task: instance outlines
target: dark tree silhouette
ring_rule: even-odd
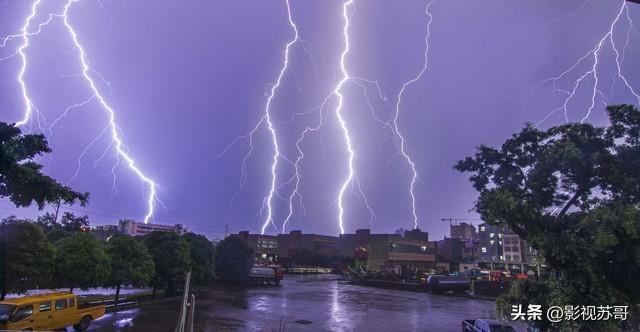
[[[242,239],[235,236],[229,236],[220,242],[216,248],[216,255],[215,262],[216,274],[223,283],[234,285],[246,285],[248,281],[248,276],[253,260],[253,252]]]
[[[3,300],[8,292],[22,293],[31,288],[48,285],[53,274],[53,270],[55,254],[53,246],[47,241],[41,228],[32,222],[25,220],[19,220],[14,217],[10,217],[2,220],[0,227],[0,300]]]
[[[528,126],[508,140],[498,149],[480,145],[475,155],[458,162],[454,169],[471,174],[470,180],[481,195],[474,207],[488,223],[508,226],[537,249],[551,269],[551,277],[544,281],[528,281],[514,287],[508,296],[499,301],[499,311],[506,312],[511,304],[532,303],[547,305],[629,305],[631,315],[622,328],[637,330],[640,326],[637,305],[640,301],[640,143],[640,110],[628,105],[619,105],[606,108],[612,125],[604,128],[585,123],[570,124],[554,127],[544,131]],[[552,325],[546,320],[534,322],[542,329],[607,330],[614,327],[612,321],[565,321]]]
[[[41,172],[42,166],[34,162],[33,158],[44,153],[51,152],[44,135],[22,135],[20,129],[14,125],[0,122],[0,198],[6,197],[18,207],[29,207],[34,201],[41,210],[48,203],[57,203],[61,201],[70,204],[79,201],[83,206],[87,201],[88,193],[78,193],[67,187],[60,184],[50,177]]]

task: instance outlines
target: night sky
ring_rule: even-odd
[[[173,1],[81,0],[71,6],[68,19],[77,32],[98,88],[114,111],[123,140],[139,168],[158,184],[158,202],[154,223],[181,223],[212,238],[221,237],[227,223],[230,232],[245,230],[258,233],[267,212],[260,210],[271,183],[270,170],[274,150],[269,132],[263,124],[254,135],[254,149],[246,164],[246,182],[242,188],[241,162],[248,151],[247,140],[240,139],[218,158],[234,139],[251,131],[264,113],[267,97],[282,65],[284,48],[293,36],[284,1],[206,0]],[[403,96],[398,123],[420,178],[415,191],[419,226],[437,239],[448,233],[448,225],[440,218],[478,218],[470,211],[477,196],[466,176],[451,169],[455,162],[469,155],[480,144],[498,145],[528,122],[536,123],[562,104],[565,97],[544,80],[561,74],[596,46],[607,33],[623,2],[619,0],[566,1],[502,0],[472,1],[437,0],[430,8],[432,16],[428,70]],[[348,189],[345,195],[345,232],[371,225],[375,233],[413,227],[409,191],[410,169],[398,151],[398,139],[375,118],[390,121],[401,85],[415,76],[422,68],[428,19],[425,1],[355,0],[350,12],[350,48],[345,64],[350,76],[378,82],[386,100],[381,99],[374,84],[345,82],[343,114],[349,127],[356,156],[354,164],[361,189],[376,216],[372,218],[360,197]],[[38,35],[30,36],[25,77],[29,95],[42,117],[39,126],[35,116],[24,129],[35,134],[43,129],[54,152],[40,159],[48,174],[78,190],[92,193],[88,207],[72,206],[69,211],[89,214],[93,225],[114,224],[121,218],[144,219],[148,187],[124,164],[117,161],[109,133],[98,137],[108,123],[106,112],[96,100],[69,110],[65,118],[55,121],[70,106],[92,97],[71,39],[61,19],[55,17]],[[304,127],[318,123],[321,102],[331,95],[341,77],[339,58],[344,47],[342,1],[290,1],[292,14],[302,41],[292,45],[288,68],[270,106],[282,155],[292,161],[297,158],[296,141]],[[300,190],[303,207],[295,200],[294,214],[286,230],[300,229],[309,233],[338,234],[336,195],[347,174],[347,153],[335,112],[337,101],[334,95],[324,106],[325,127],[304,140]],[[17,122],[25,115],[22,94],[17,78],[22,60],[13,54],[24,40],[15,37],[0,49],[0,80],[0,121]],[[638,103],[616,74],[616,57],[607,38],[599,54],[596,106],[588,121],[601,125],[606,123],[603,103]],[[630,86],[640,88],[640,34],[629,24],[625,11],[614,29],[613,39],[624,59],[620,67]],[[33,1],[0,0],[0,36],[19,34]],[[288,199],[293,187],[293,168],[282,160],[277,173],[277,194],[273,202],[274,222],[280,227],[288,212]],[[587,76],[568,105],[569,121],[582,120],[591,101],[593,76]],[[32,25],[32,31],[52,13],[60,13],[66,1],[44,0]],[[567,90],[593,63],[592,55],[556,83],[559,89]],[[15,209],[10,202],[0,199],[0,216],[36,217],[36,208]],[[566,122],[562,110],[540,124],[542,128]],[[628,4],[630,18],[640,22],[640,5]]]

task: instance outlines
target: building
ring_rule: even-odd
[[[437,241],[437,261],[440,262],[459,263],[463,261],[464,251],[465,247],[465,243],[462,239],[456,238],[446,238],[446,237],[442,240]]]
[[[132,220],[120,220],[118,224],[118,231],[121,233],[133,236],[140,236],[145,235],[149,233],[157,231],[162,232],[174,232],[180,235],[182,235],[188,232],[188,229],[184,225],[180,224],[169,225],[161,224],[153,224],[151,223],[147,224],[139,222]]]
[[[435,242],[428,242],[428,233],[417,230],[404,231],[404,235],[396,234],[371,234],[370,229],[361,229],[352,234],[343,234],[338,237],[315,234],[304,234],[300,231],[292,231],[287,234],[269,235],[250,234],[248,231],[240,232],[237,236],[247,243],[254,251],[257,261],[276,262],[284,265],[291,264],[293,259],[298,255],[304,252],[318,254],[322,257],[341,261],[345,258],[350,258],[367,270],[378,271],[385,267],[395,266],[405,269],[435,269],[436,255]]]
[[[479,248],[479,241],[477,240],[464,240],[464,245],[462,255],[462,261],[465,262],[473,262],[477,261],[478,254]]]
[[[370,234],[368,230],[359,230],[361,238],[368,232],[368,241],[366,244],[366,268],[370,271],[378,271],[384,268],[397,266],[405,270],[433,270],[436,266],[436,243],[428,241],[428,233],[422,231],[417,229],[404,232],[404,236],[396,234]],[[364,243],[358,243],[359,247],[363,247]]]
[[[241,239],[253,250],[254,256],[254,261],[261,264],[270,264],[278,261],[278,236],[269,235],[251,234],[247,231],[241,231],[237,236]]]
[[[464,240],[477,241],[478,239],[478,233],[474,225],[464,222],[457,224],[450,224],[450,237],[456,239]]]
[[[503,242],[504,228],[499,226],[490,225],[485,223],[479,225],[478,240],[478,261],[483,262],[504,262],[503,249]]]
[[[120,233],[117,225],[100,225],[90,229],[88,232],[91,235],[95,238],[101,241],[108,241],[113,235],[118,234]]]
[[[100,226],[96,226],[95,229],[96,231],[107,232],[118,232],[118,225],[98,225]]]
[[[333,236],[314,234],[304,234],[299,230],[295,230],[285,234],[278,234],[277,238],[278,248],[278,255],[281,262],[286,263],[291,262],[291,259],[303,252],[308,252],[317,253],[325,257],[334,257],[340,255],[339,242],[340,238]]]
[[[505,233],[503,236],[503,251],[504,261],[507,263],[522,263],[526,262],[525,251],[525,241],[520,239],[518,235],[514,233]]]

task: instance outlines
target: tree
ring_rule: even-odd
[[[37,217],[37,222],[45,231],[49,231],[58,227],[59,226],[57,222],[56,217],[54,214],[47,212],[45,214]]]
[[[108,285],[116,287],[115,304],[117,307],[121,285],[130,285],[136,287],[142,287],[148,284],[155,272],[153,260],[146,247],[140,242],[130,236],[122,235],[113,237],[108,241],[107,248],[107,253],[111,260],[111,272]]]
[[[221,241],[216,248],[215,266],[216,270],[216,275],[219,276],[221,281],[226,284],[237,285],[246,285],[248,281],[248,277],[253,260],[253,252],[241,238],[234,236],[230,236]]]
[[[111,261],[105,250],[104,244],[86,233],[76,233],[71,236],[59,240],[55,245],[57,252],[57,256],[55,262],[55,278],[56,286],[70,289],[71,292],[74,288],[87,289],[102,286],[107,282],[111,272]]]
[[[617,105],[606,108],[611,124],[606,128],[580,123],[557,126],[544,131],[528,126],[508,140],[498,149],[480,145],[475,155],[456,163],[455,170],[472,173],[470,179],[480,196],[474,207],[489,224],[507,225],[539,252],[551,269],[551,277],[542,281],[531,281],[514,287],[508,296],[510,301],[530,302],[531,298],[546,306],[557,305],[628,305],[632,314],[622,328],[638,329],[640,294],[640,226],[640,110],[628,105]],[[544,320],[535,322],[537,327],[545,329],[577,329],[606,330],[619,328],[611,321],[566,321],[553,325]],[[510,308],[504,300],[499,302],[498,310],[504,313]],[[544,294],[537,294],[540,289],[551,290]]]
[[[72,212],[65,212],[64,213],[60,221],[60,226],[64,229],[69,232],[78,232],[83,231],[83,229],[89,227],[89,220],[87,215],[80,217],[75,216]]]
[[[14,125],[0,122],[0,197],[7,197],[18,207],[29,207],[34,201],[41,210],[48,203],[58,203],[62,201],[70,205],[79,200],[83,206],[87,201],[89,193],[78,193],[67,187],[60,184],[50,177],[41,172],[42,166],[34,162],[32,158],[51,151],[44,135],[22,135],[20,129]]]
[[[53,229],[46,233],[46,237],[49,242],[54,245],[59,241],[66,238],[71,237],[72,237],[72,234],[64,230],[60,229]]]
[[[155,269],[155,273],[151,281],[154,296],[158,288],[164,288],[167,293],[174,294],[179,283],[183,282],[186,274],[190,268],[190,255],[189,246],[185,239],[173,232],[153,232],[144,236],[142,240],[144,244],[153,258]]]
[[[14,217],[4,218],[0,224],[0,300],[3,300],[8,292],[22,293],[29,289],[48,284],[53,271],[55,252],[53,246],[47,241],[41,228],[31,222],[24,220],[19,220]]]
[[[192,275],[191,273],[192,282],[196,285],[211,285],[215,279],[215,247],[205,236],[192,233],[188,233],[183,236],[189,246],[190,252],[191,269]]]

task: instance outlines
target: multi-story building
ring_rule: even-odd
[[[450,237],[456,239],[464,240],[477,241],[478,239],[478,234],[475,227],[471,223],[462,222],[458,224],[450,224]]]
[[[478,240],[478,261],[483,262],[503,262],[504,258],[503,253],[503,242],[504,228],[502,227],[491,225],[484,223],[479,225]]]
[[[463,255],[465,247],[465,242],[458,238],[446,238],[446,237],[442,240],[437,241],[437,262],[459,263],[463,261]]]
[[[339,255],[339,238],[334,236],[321,235],[317,234],[303,234],[302,231],[296,230],[291,232],[288,234],[277,234],[278,254],[279,258],[282,262],[286,262],[303,251],[318,253],[325,257],[330,257]]]
[[[525,251],[525,243],[517,234],[513,233],[505,233],[503,236],[503,246],[502,246],[504,261],[507,263],[522,263],[526,262]]]
[[[369,241],[366,246],[367,250],[367,269],[371,271],[376,271],[380,270],[384,267],[389,267],[398,266],[404,269],[413,270],[419,269],[423,270],[435,269],[436,265],[436,253],[435,242],[428,242],[428,233],[420,231],[418,228],[410,231],[406,231],[403,236],[396,234],[369,234]]]
[[[352,234],[343,234],[338,237],[314,234],[304,234],[300,231],[292,231],[287,234],[280,234],[276,236],[251,234],[247,231],[240,232],[237,236],[244,240],[256,255],[256,260],[286,264],[303,251],[319,254],[326,258],[342,256],[352,258],[366,268],[373,271],[392,266],[414,270],[419,268],[423,270],[435,268],[436,256],[435,242],[428,242],[428,233],[417,230],[404,231],[404,235],[396,234],[371,234],[369,229],[361,229]]]
[[[182,235],[188,232],[188,228],[181,224],[168,225],[164,224],[153,224],[151,223],[147,224],[139,222],[132,220],[120,220],[118,224],[118,231],[121,233],[133,236],[140,236],[145,235],[149,233],[157,231],[162,232],[174,232],[180,235]]]
[[[262,264],[266,264],[273,263],[278,261],[278,236],[269,235],[251,234],[247,231],[241,231],[238,235],[253,251],[255,261]]]

